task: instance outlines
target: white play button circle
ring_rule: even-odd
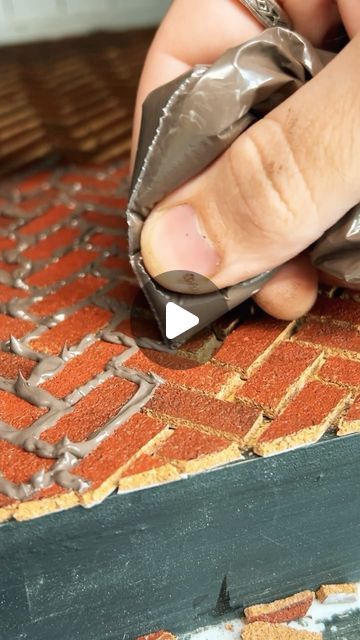
[[[199,324],[199,317],[177,304],[169,301],[166,305],[166,310],[165,325],[166,337],[171,340],[179,336]]]

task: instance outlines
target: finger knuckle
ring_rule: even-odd
[[[249,229],[260,234],[268,239],[278,242],[281,238],[288,239],[302,230],[314,212],[314,201],[290,143],[280,124],[267,119],[249,129],[229,150],[229,161],[236,190],[241,203],[241,217]]]

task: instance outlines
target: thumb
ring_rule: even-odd
[[[358,80],[358,68],[360,57],[360,33],[325,69],[267,116],[243,133],[222,156],[205,171],[162,201],[145,221],[141,239],[141,248],[146,268],[153,277],[170,270],[190,270],[207,276],[220,288],[229,286],[284,263],[300,253],[360,200],[360,183],[358,169],[360,158],[360,84]]]

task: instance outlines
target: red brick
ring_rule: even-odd
[[[16,297],[20,298],[25,297],[29,294],[22,289],[7,286],[0,283],[0,303],[4,303],[7,302]]]
[[[355,361],[339,357],[329,357],[322,367],[318,375],[325,380],[327,380],[341,384],[357,387],[360,385],[360,361]]]
[[[2,420],[6,423],[16,428],[20,429],[27,427],[46,412],[46,409],[36,407],[17,396],[6,391],[0,390],[0,420]]]
[[[73,212],[75,208],[62,204],[52,206],[45,214],[36,217],[28,223],[23,226],[19,231],[24,235],[37,234],[44,230],[46,230],[53,225],[69,217]]]
[[[14,223],[15,222],[14,218],[4,215],[0,215],[0,228],[5,229],[10,225]],[[0,207],[1,209],[1,205],[0,203]]]
[[[70,173],[65,175],[60,178],[60,182],[65,185],[71,185],[83,187],[86,187],[97,192],[100,190],[113,192],[117,188],[118,184],[115,179],[111,180],[105,177],[99,176],[95,176],[78,173]],[[92,200],[93,194],[90,197]]]
[[[82,399],[74,405],[73,411],[60,418],[57,424],[42,434],[42,438],[48,442],[55,443],[66,435],[74,442],[80,442],[88,437],[116,415],[124,404],[131,398],[138,388],[137,385],[124,379],[117,377],[113,377],[100,384],[92,391]]]
[[[35,361],[7,352],[0,350],[0,376],[9,379],[16,379],[20,371],[24,377],[28,378],[36,363]]]
[[[13,263],[11,264],[0,260],[0,270],[7,271],[5,272],[12,273],[17,267],[18,269],[19,265],[18,263]]]
[[[341,326],[331,322],[324,323],[315,321],[308,319],[300,329],[296,335],[296,339],[329,348],[358,352],[360,351],[360,331],[355,328],[343,325]]]
[[[127,202],[126,198],[90,193],[80,192],[72,195],[72,198],[79,202],[84,203],[90,203],[94,205],[100,205],[107,208],[120,210],[126,208]]]
[[[122,272],[128,275],[134,275],[128,258],[124,258],[117,256],[109,256],[104,260],[103,265],[106,269],[114,270],[120,273]]]
[[[26,213],[32,213],[38,209],[55,200],[59,193],[56,189],[48,189],[40,194],[30,198],[22,200],[17,206],[22,209]]]
[[[159,468],[165,464],[164,460],[155,455],[150,455],[143,453],[131,464],[127,468],[121,475],[122,478],[141,473],[144,473],[151,470]]]
[[[347,391],[335,386],[316,381],[313,381],[308,383],[290,403],[280,415],[275,419],[261,436],[258,442],[268,442],[278,438],[293,434],[310,427],[321,424],[337,405],[347,396]]]
[[[95,333],[100,329],[106,325],[111,318],[111,313],[108,311],[95,306],[89,306],[81,309],[50,329],[38,338],[32,339],[31,344],[32,348],[50,354],[59,354],[66,343],[70,347],[78,344],[85,335]]]
[[[345,420],[349,422],[354,421],[360,421],[360,395],[358,395],[355,399],[353,403],[350,407],[345,417]]]
[[[64,308],[69,307],[80,301],[85,299],[93,294],[107,283],[106,279],[88,274],[65,285],[53,293],[46,296],[40,301],[34,303],[29,309],[30,312],[42,316],[51,315]]]
[[[16,244],[15,240],[11,239],[6,237],[0,236],[0,251],[4,251],[15,247],[17,245]]]
[[[190,338],[181,346],[181,350],[191,354],[195,354],[209,342],[212,338],[214,334],[211,329],[205,328],[195,335]]]
[[[187,388],[192,388],[215,394],[218,393],[229,377],[229,373],[221,368],[209,363],[201,365],[189,359],[167,353],[154,351],[149,349],[143,349],[126,361],[126,366],[145,372],[152,372],[158,374],[161,378]]]
[[[15,500],[4,495],[0,493],[0,508],[8,506],[15,503]]]
[[[102,371],[110,360],[119,355],[127,348],[122,345],[118,345],[102,341],[97,341],[81,354],[68,361],[63,369],[59,373],[42,385],[45,390],[58,397],[65,397],[77,388],[83,385]]]
[[[98,213],[95,211],[90,211],[83,214],[82,218],[89,222],[94,224],[98,226],[117,229],[126,228],[126,222],[124,218],[120,213],[116,215],[104,214]]]
[[[269,410],[275,410],[284,396],[291,387],[302,375],[305,371],[315,360],[320,353],[313,348],[289,342],[284,342],[277,347],[254,373],[248,381],[238,390],[237,395],[254,401]]]
[[[100,247],[106,249],[116,248],[122,251],[127,252],[128,248],[128,241],[127,236],[115,235],[106,234],[102,233],[94,233],[89,240],[92,246]]]
[[[102,441],[97,448],[82,460],[76,468],[77,473],[91,481],[93,483],[92,488],[105,480],[124,464],[130,460],[133,455],[139,451],[164,429],[165,425],[160,421],[144,415],[145,414],[136,414],[125,423],[118,428],[112,435]]]
[[[74,228],[63,228],[42,240],[38,241],[35,245],[28,248],[23,254],[24,257],[33,261],[49,259],[58,249],[66,248],[67,246],[71,246],[74,241],[79,235],[79,230]]]
[[[9,443],[0,440],[0,470],[6,479],[17,484],[29,482],[33,474],[43,469],[47,470],[54,464],[54,460],[51,459],[41,458],[34,454],[25,451]]]
[[[52,174],[48,171],[43,171],[32,175],[22,181],[16,185],[16,190],[23,194],[27,194],[31,193],[40,189],[49,189],[49,180]]]
[[[134,302],[136,297],[139,293],[139,287],[131,284],[130,285],[127,281],[123,281],[118,284],[106,294],[109,297],[114,298],[117,302],[125,303],[130,307]]]
[[[227,338],[217,353],[215,357],[217,361],[232,365],[241,370],[244,371],[262,354],[285,329],[288,323],[279,321],[266,316],[258,318],[253,318],[245,322],[234,330]]]
[[[180,426],[174,432],[174,433],[157,451],[157,455],[162,456],[170,460],[190,460],[195,459],[201,456],[219,452],[225,449],[229,446],[229,441],[223,438],[199,432],[195,430]]]
[[[32,322],[25,320],[11,317],[7,315],[0,314],[0,341],[6,341],[12,336],[19,338],[30,332],[36,326]]]
[[[310,313],[314,315],[340,321],[344,321],[355,324],[360,324],[360,304],[352,300],[336,298],[327,298],[329,297],[319,295],[315,304]]]
[[[75,273],[80,272],[87,266],[96,259],[98,254],[93,251],[81,249],[77,249],[66,255],[37,272],[28,277],[26,281],[30,286],[42,287],[50,285],[60,280],[64,280],[66,279]]]
[[[128,336],[137,338],[141,337],[145,337],[153,339],[158,341],[162,340],[159,328],[154,318],[150,319],[141,317],[134,319],[125,319],[117,325],[116,330],[124,333]]]
[[[239,439],[247,435],[259,416],[259,411],[255,408],[238,402],[232,403],[205,396],[200,393],[160,386],[145,408],[152,412],[191,423],[208,427],[217,432],[232,435]]]

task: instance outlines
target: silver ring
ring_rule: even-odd
[[[275,0],[239,0],[259,21],[264,27],[280,27],[291,28],[291,21],[286,13]]]

